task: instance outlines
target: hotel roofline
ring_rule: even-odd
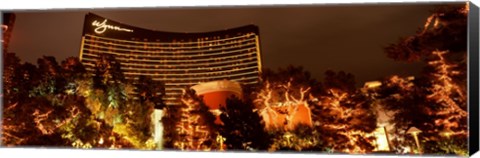
[[[235,32],[239,34],[242,34],[250,32],[254,32],[255,34],[259,34],[259,30],[258,26],[252,24],[230,28],[222,29],[213,31],[197,32],[173,32],[152,30],[134,26],[126,24],[113,20],[91,13],[85,14],[84,28],[82,34],[83,37],[87,34],[94,34],[98,36],[104,36],[118,38],[129,39],[136,38],[140,40],[147,39],[150,41],[154,42],[153,39],[157,39],[158,37],[162,37],[162,40],[189,40],[198,38],[202,37],[217,36],[221,36]],[[111,26],[117,26],[122,29],[130,30],[132,31],[106,31],[100,34],[95,32],[93,24],[96,21],[101,24],[104,20],[107,20],[107,24]]]

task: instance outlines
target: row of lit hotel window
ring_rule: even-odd
[[[162,58],[177,57],[207,57],[223,55],[228,55],[232,53],[240,53],[244,51],[256,51],[257,49],[254,44],[241,47],[237,48],[233,48],[213,50],[200,50],[177,52],[165,52],[162,50],[148,50],[150,51],[142,50],[138,50],[126,49],[114,47],[108,47],[94,46],[89,44],[85,44],[84,50],[101,53],[105,53],[124,56],[133,56],[158,57]]]
[[[123,39],[123,41],[126,41],[132,43],[136,43],[140,42],[144,43],[145,42],[162,44],[169,43],[173,43],[171,42],[178,43],[189,44],[195,42],[207,42],[226,41],[241,38],[246,38],[251,37],[256,35],[257,34],[253,32],[250,32],[246,33],[237,33],[237,34],[230,37],[230,35],[225,33],[225,37],[216,36],[214,37],[202,37],[200,38],[192,36],[193,37],[182,37],[177,40],[175,39],[164,41],[166,39],[157,39],[149,41],[149,39],[148,38],[144,38],[142,39],[133,37],[129,39]],[[101,37],[90,34],[85,34],[85,36],[89,36],[97,38],[108,38],[106,37]]]
[[[254,61],[251,62],[247,63],[240,66],[241,65],[229,65],[214,67],[205,67],[185,68],[165,69],[159,69],[150,67],[148,68],[143,68],[139,66],[126,66],[121,68],[125,70],[126,71],[132,71],[151,72],[160,72],[179,73],[189,73],[208,72],[213,72],[211,71],[219,72],[227,70],[238,70],[243,69],[247,67],[258,67],[258,63]]]
[[[176,81],[182,82],[186,82],[211,81],[227,79],[230,80],[239,79],[243,77],[254,76],[258,77],[259,72],[258,69],[251,69],[253,70],[242,72],[244,73],[232,73],[220,75],[206,75],[194,76],[186,74],[170,74],[166,75],[164,74],[146,73],[128,72],[124,72],[125,76],[141,76],[139,75],[149,76],[155,79],[165,81],[178,82]],[[89,71],[94,71],[94,69],[92,68],[85,68]]]
[[[247,68],[243,69],[236,69],[221,71],[209,72],[189,73],[181,73],[175,72],[177,73],[167,72],[163,72],[155,71],[157,72],[136,71],[127,71],[129,70],[124,71],[124,74],[127,75],[131,74],[132,75],[151,75],[157,78],[162,78],[166,80],[167,79],[174,77],[178,77],[197,78],[207,78],[223,76],[229,77],[230,76],[234,77],[238,74],[248,75],[252,74],[256,75],[256,73],[250,73],[253,72],[258,72],[258,68]],[[93,70],[95,69],[91,67],[87,67],[88,70]],[[242,75],[237,75],[240,76]]]
[[[237,62],[233,62],[229,64],[221,65],[217,63],[212,63],[212,65],[187,66],[185,65],[171,65],[149,64],[127,63],[121,63],[122,67],[122,68],[134,70],[149,70],[153,71],[170,72],[174,73],[175,72],[188,71],[219,70],[235,68],[249,67],[254,66],[259,66],[259,62],[254,60],[250,60],[252,61],[241,63]],[[96,60],[85,59],[81,59],[84,60],[84,65],[94,67]]]
[[[201,83],[202,83],[219,80],[227,79],[229,80],[238,82],[242,84],[250,84],[257,83],[259,78],[258,75],[253,75],[251,76],[244,76],[241,78],[226,78],[211,80],[212,79],[193,80],[186,80],[181,82],[177,81],[166,80],[162,78],[152,78],[152,80],[164,82],[166,90],[166,92],[177,90],[182,87],[195,85]],[[126,79],[129,80],[133,80],[134,76],[126,76]]]
[[[248,61],[249,59],[256,58],[257,54],[257,52],[247,52],[249,53],[244,53],[236,55],[223,56],[217,57],[209,57],[193,59],[188,59],[177,57],[178,58],[171,57],[173,58],[161,58],[130,56],[131,57],[116,56],[114,55],[115,59],[121,61],[129,63],[134,63],[157,64],[170,64],[174,65],[185,64],[192,64],[207,63],[207,65],[211,64],[212,62],[219,63],[226,61]],[[88,60],[92,60],[97,59],[97,60],[102,56],[97,54],[108,54],[106,53],[98,53],[87,51],[86,51],[82,53],[82,58],[86,58]]]
[[[105,53],[117,55],[128,56],[133,56],[156,57],[164,58],[177,57],[204,57],[221,56],[228,55],[234,53],[243,53],[241,52],[247,53],[250,51],[257,51],[258,48],[253,44],[240,47],[236,48],[230,48],[214,50],[199,50],[176,52],[167,51],[159,50],[143,50],[125,49],[113,47],[104,47],[94,46],[87,44],[82,50],[87,50],[92,52]]]
[[[145,75],[149,75],[153,76],[162,77],[166,79],[172,77],[190,77],[194,78],[199,77],[210,77],[231,76],[242,76],[239,74],[248,74],[252,72],[258,72],[258,67],[256,66],[251,66],[253,67],[238,68],[226,70],[216,71],[211,70],[213,71],[195,72],[190,72],[184,73],[164,71],[142,71],[133,69],[129,69],[121,68],[124,72],[124,74]],[[91,66],[86,66],[86,68],[90,70],[94,70],[95,69]]]
[[[231,42],[204,44],[199,43],[195,45],[188,46],[180,45],[162,45],[143,43],[134,44],[128,43],[120,42],[119,43],[117,39],[105,40],[95,40],[86,38],[85,40],[84,38],[84,43],[89,43],[87,44],[95,45],[112,46],[130,48],[149,49],[170,50],[178,50],[199,49],[207,49],[211,48],[214,49],[218,47],[221,47],[244,45],[257,42],[256,38],[252,38],[241,40],[236,41],[238,42]]]
[[[106,55],[111,55],[125,58],[133,60],[134,59],[138,59],[161,60],[190,60],[210,58],[219,58],[223,57],[236,55],[241,54],[248,54],[253,56],[252,52],[256,52],[258,50],[255,48],[247,48],[228,51],[224,51],[212,53],[204,54],[206,53],[190,54],[170,54],[172,55],[159,54],[151,55],[153,54],[137,53],[132,51],[128,52],[124,51],[118,51],[104,50],[96,49],[84,48],[82,53],[93,57],[98,57],[101,55],[99,54]]]
[[[88,42],[96,43],[97,42],[102,42],[110,44],[121,45],[129,45],[133,47],[157,47],[161,48],[168,47],[166,48],[173,47],[173,48],[180,47],[194,48],[197,47],[209,47],[223,45],[228,45],[242,43],[246,41],[251,41],[256,39],[255,36],[253,37],[245,38],[241,38],[234,40],[226,41],[206,42],[193,42],[188,44],[171,42],[173,43],[162,43],[164,44],[152,43],[145,42],[139,43],[132,43],[126,42],[122,40],[111,38],[96,39],[94,38],[86,38],[85,40]]]
[[[213,61],[219,62],[227,60],[243,59],[247,58],[257,56],[257,52],[255,51],[250,52],[246,51],[242,53],[228,54],[227,54],[223,56],[208,56],[202,57],[204,58],[199,57],[195,59],[188,58],[188,55],[177,56],[173,56],[169,58],[155,57],[144,56],[134,55],[117,55],[121,53],[119,53],[99,51],[97,50],[84,49],[84,52],[82,53],[82,58],[84,58],[83,56],[90,56],[86,58],[99,58],[101,55],[98,54],[113,55],[116,59],[129,62],[130,59],[132,63],[133,62],[153,62],[153,64],[162,63],[175,63],[179,64],[184,63],[194,63],[211,62],[215,62]]]
[[[190,67],[180,68],[177,66],[169,66],[158,68],[154,68],[158,66],[154,65],[134,65],[122,63],[122,71],[139,72],[151,73],[166,74],[176,74],[187,73],[193,75],[201,74],[202,73],[225,72],[229,71],[253,69],[258,69],[259,65],[258,66],[258,62],[253,61],[251,62],[239,64],[237,63],[232,65],[214,66],[206,67],[208,66],[196,67]],[[85,67],[87,67],[94,68],[95,62],[86,62],[84,63]]]
[[[201,51],[210,50],[215,50],[233,48],[238,48],[239,46],[256,45],[256,40],[252,39],[254,40],[246,40],[242,42],[229,44],[207,45],[209,46],[195,46],[191,47],[185,46],[173,46],[169,47],[161,46],[163,47],[155,46],[146,46],[148,45],[139,46],[124,44],[118,44],[100,41],[96,41],[96,42],[89,40],[85,40],[84,46],[85,45],[86,45],[103,48],[121,48],[131,50],[136,50],[163,51],[175,53],[176,52],[181,52],[186,51],[186,52],[203,50]]]
[[[238,68],[223,70],[214,71],[214,69],[210,68],[211,71],[195,72],[182,72],[162,71],[144,71],[132,69],[123,69],[126,74],[130,73],[147,74],[162,76],[167,79],[167,76],[186,76],[195,77],[210,76],[225,75],[229,75],[246,72],[257,71],[259,67],[253,66],[252,67]]]
[[[137,38],[133,37],[129,39],[130,41],[139,42],[147,42],[166,43],[172,43],[170,42],[179,43],[183,43],[188,44],[194,42],[202,42],[219,41],[223,41],[227,40],[234,39],[241,37],[245,38],[246,37],[250,37],[256,35],[256,33],[250,32],[248,33],[237,33],[236,35],[230,36],[228,35],[230,34],[226,34],[225,37],[216,36],[212,37],[204,37],[200,38],[196,37],[183,37],[178,39],[173,39],[169,40],[161,39],[149,40],[149,38],[145,38],[141,39],[142,38]]]
[[[202,70],[212,68],[214,68],[214,70],[219,70],[215,68],[222,68],[220,69],[226,68],[243,67],[250,66],[253,64],[259,64],[259,61],[254,57],[249,57],[251,58],[246,58],[239,60],[228,60],[220,62],[210,62],[198,64],[186,62],[184,63],[179,63],[171,65],[162,64],[156,63],[139,62],[135,61],[128,62],[124,62],[121,64],[125,67],[128,67],[138,69],[149,69],[161,71],[172,71],[195,70]],[[84,61],[84,65],[88,65],[92,64],[92,66],[99,60],[95,58],[83,58],[82,60]],[[240,61],[245,61],[243,62]]]
[[[178,73],[191,73],[195,74],[197,73],[218,72],[238,70],[243,70],[247,68],[258,68],[258,64],[255,60],[251,62],[241,65],[229,65],[214,67],[201,67],[179,68],[171,69],[153,68],[157,66],[156,65],[146,66],[129,66],[123,65],[121,69],[125,71],[142,72],[149,73],[147,72],[154,73],[163,73],[168,74],[173,73],[171,74]],[[95,64],[93,63],[84,63],[85,67],[95,68]]]
[[[121,39],[105,37],[101,37],[99,36],[86,34],[84,37],[86,38],[84,39],[90,39],[96,41],[104,41],[115,42],[119,44],[138,45],[142,45],[146,44],[155,46],[172,45],[177,45],[182,46],[189,45],[208,44],[219,43],[232,43],[239,42],[250,39],[254,39],[257,37],[253,35],[246,35],[234,37],[226,39],[213,40],[207,41],[197,41],[179,42],[172,41],[164,42],[155,42],[137,41],[133,40]]]

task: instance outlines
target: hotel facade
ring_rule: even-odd
[[[257,26],[249,25],[233,28],[208,32],[194,33],[168,32],[150,30],[124,24],[90,13],[85,16],[84,27],[81,42],[81,47],[79,57],[81,61],[90,73],[94,73],[95,62],[103,55],[109,55],[114,56],[117,61],[121,63],[122,69],[127,80],[134,80],[142,75],[151,77],[155,81],[162,81],[165,85],[165,96],[164,100],[167,105],[179,105],[178,99],[182,93],[182,89],[188,87],[207,82],[226,80],[237,82],[243,85],[256,84],[259,80],[259,74],[262,68],[259,41],[259,31]]]

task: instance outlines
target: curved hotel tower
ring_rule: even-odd
[[[251,25],[210,32],[192,33],[169,32],[149,30],[120,23],[90,13],[86,15],[85,20],[80,53],[80,59],[89,72],[93,73],[94,64],[102,54],[113,55],[121,64],[122,69],[127,80],[131,80],[136,78],[141,75],[150,76],[153,80],[162,81],[165,85],[166,94],[164,99],[167,105],[174,105],[179,104],[178,99],[183,88],[211,81],[224,80],[236,81],[242,84],[254,84],[258,82],[261,69],[261,64],[258,27]]]

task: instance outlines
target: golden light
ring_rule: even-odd
[[[108,29],[112,29],[112,30],[128,32],[133,32],[133,30],[119,27],[119,26],[108,25],[107,23],[107,19],[106,19],[102,22],[101,23],[95,20],[96,21],[92,22],[92,26],[96,26],[95,30],[94,30],[97,34],[101,34],[105,32]]]
[[[284,135],[284,137],[287,143],[287,146],[290,146],[292,142],[291,143],[292,140],[290,139],[294,136],[289,132],[286,132]]]
[[[422,131],[415,127],[412,127],[405,133],[410,134],[414,137],[419,154],[420,153],[422,153],[422,152],[419,141],[418,136],[418,134],[422,132]]]
[[[180,134],[184,135],[182,140],[178,140],[174,142],[174,146],[179,149],[184,150],[199,150],[208,151],[212,149],[202,144],[209,139],[210,132],[207,127],[207,126],[201,123],[200,115],[195,113],[195,112],[201,104],[199,102],[189,97],[185,97],[187,94],[186,90],[183,90],[183,94],[181,100],[181,101],[186,107],[180,110],[182,116],[180,120],[176,125],[177,130]]]
[[[464,8],[462,8],[461,12],[460,10],[461,13],[468,14],[469,10],[469,1],[467,1]]]
[[[441,130],[440,135],[445,137],[450,138],[451,135],[455,133],[453,131],[449,129],[446,129],[442,131]]]
[[[223,151],[224,149],[224,141],[226,141],[226,138],[222,137],[221,135],[217,135],[216,141],[220,144],[220,151]]]
[[[37,127],[42,133],[43,134],[49,134],[53,133],[53,129],[48,129],[43,125],[42,121],[46,120],[48,117],[53,111],[54,110],[49,110],[48,112],[41,114],[40,113],[38,109],[36,109],[32,115],[35,116],[34,121]]]
[[[377,145],[376,150],[379,151],[390,151],[390,146],[387,134],[389,134],[386,131],[386,127],[378,127],[374,132],[376,139],[375,144]]]
[[[101,137],[98,143],[101,144],[105,143],[104,142],[103,137]]]
[[[410,129],[405,133],[409,134],[416,135],[422,132],[422,131],[415,127],[410,127],[412,128],[408,128]]]
[[[443,126],[448,129],[453,128],[459,127],[459,120],[468,116],[468,112],[460,107],[460,106],[457,102],[466,103],[466,93],[458,84],[454,83],[451,76],[460,73],[456,71],[452,71],[452,68],[458,67],[456,64],[448,64],[444,56],[449,52],[447,51],[434,51],[432,54],[436,56],[438,59],[434,61],[429,62],[428,64],[436,68],[436,71],[434,75],[437,79],[437,83],[432,88],[433,93],[427,96],[427,99],[434,101],[440,105],[444,108],[442,110],[433,114],[440,116],[445,116],[445,118],[441,118],[434,121],[435,125],[439,126]],[[451,133],[458,134],[467,134],[466,130],[459,130]],[[455,95],[458,97],[451,97]]]
[[[265,85],[261,91],[257,95],[257,99],[253,100],[266,124],[266,128],[278,128],[282,127],[286,130],[290,130],[294,128],[298,123],[303,123],[311,126],[312,124],[311,112],[306,96],[308,96],[311,87],[300,87],[297,92],[297,89],[292,88],[291,81],[283,84],[278,83],[276,84],[272,84],[267,81]],[[276,93],[279,92],[280,94]],[[277,94],[279,95],[272,95]]]
[[[382,82],[378,81],[369,81],[371,82],[366,82],[364,85],[364,87],[369,88],[374,88],[378,87],[382,85]]]

